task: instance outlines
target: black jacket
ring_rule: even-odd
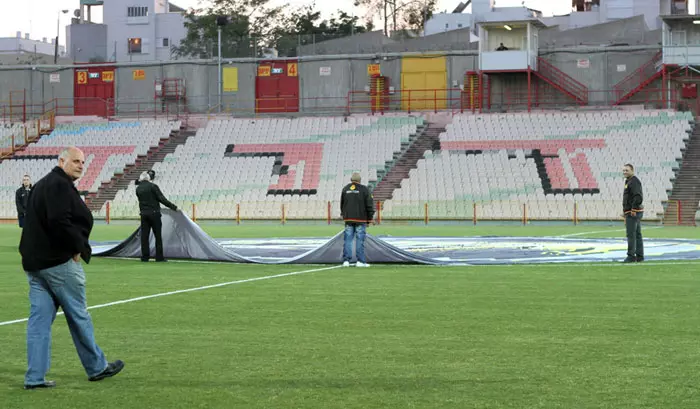
[[[625,186],[623,196],[623,209],[626,214],[632,211],[637,212],[643,211],[643,194],[642,183],[635,175],[625,180]]]
[[[31,184],[28,189],[22,186],[16,191],[16,204],[18,216],[22,216],[26,214],[29,195],[32,188]]]
[[[341,215],[345,222],[366,223],[372,221],[375,213],[373,199],[367,187],[358,183],[350,183],[344,187],[341,196]]]
[[[35,184],[29,197],[27,209],[27,217],[22,234],[19,248],[22,258],[22,264],[25,271],[36,271],[56,266],[68,262],[75,254],[80,254],[85,262],[89,263],[92,252],[89,242],[89,237],[93,224],[93,216],[88,208],[81,198],[70,177],[60,167],[55,167],[51,172]]]
[[[145,215],[157,213],[160,213],[160,203],[173,210],[177,210],[177,206],[166,199],[157,185],[148,181],[141,181],[136,189],[136,194],[139,202],[140,214]]]

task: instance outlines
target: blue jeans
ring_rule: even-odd
[[[63,309],[73,341],[82,364],[89,377],[97,375],[107,367],[107,360],[95,341],[92,321],[87,309],[85,285],[86,277],[81,264],[71,259],[64,264],[36,272],[27,273],[29,284],[30,315],[27,326],[27,347],[28,369],[25,376],[25,385],[36,385],[45,382],[45,375],[50,368],[51,350],[51,328],[59,306]]]
[[[356,257],[358,262],[366,263],[366,260],[364,248],[364,244],[366,233],[366,224],[362,223],[348,223],[345,225],[344,236],[343,261],[351,261],[353,253],[353,243],[356,237]]]

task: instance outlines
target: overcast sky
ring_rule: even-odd
[[[70,17],[75,9],[79,8],[79,0],[1,0],[4,8],[0,14],[0,37],[14,37],[17,31],[24,33],[30,33],[30,38],[39,40],[43,37],[52,38],[56,36],[56,28],[58,15],[62,9],[70,10],[68,14],[61,14],[60,44],[65,44],[65,25],[70,24]],[[526,5],[531,8],[541,10],[545,15],[564,14],[570,11],[571,0],[526,0]],[[317,0],[316,4],[326,17],[333,13],[339,8],[349,12],[355,11],[359,15],[365,15],[362,11],[353,7],[353,0],[339,0],[335,1],[323,0]],[[460,0],[438,0],[438,11],[451,11],[459,4]],[[271,0],[277,4],[289,3],[292,7],[313,3],[313,0]],[[181,7],[186,8],[197,6],[199,0],[172,0],[173,3]],[[523,0],[497,0],[497,6],[504,7],[520,6]],[[93,20],[101,22],[101,8],[95,7],[98,11],[93,13]],[[129,0],[116,0],[125,2],[125,8]]]

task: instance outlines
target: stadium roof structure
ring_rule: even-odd
[[[662,20],[667,21],[692,21],[696,20],[700,21],[700,15],[674,14],[676,15],[663,15],[659,16]]]
[[[488,27],[493,27],[507,25],[514,26],[523,25],[528,23],[532,24],[536,27],[542,29],[549,28],[545,23],[538,19],[524,19],[522,20],[509,20],[487,21],[482,21],[477,23],[477,25]]]
[[[172,3],[169,3],[169,12],[174,12],[172,13],[178,12],[182,13],[186,12],[186,10]]]

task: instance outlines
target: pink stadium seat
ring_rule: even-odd
[[[86,156],[94,155],[94,157],[85,171],[77,187],[80,190],[89,190],[93,185],[103,168],[109,157],[116,154],[128,154],[134,152],[135,146],[79,146]],[[25,151],[20,154],[25,155],[58,155],[64,147],[52,146],[30,146]]]
[[[301,161],[305,161],[306,164],[302,181],[302,189],[318,189],[320,178],[320,169],[323,152],[323,143],[295,143],[293,144],[236,144],[234,148],[234,152],[239,153],[264,152],[284,152],[283,166],[289,166],[296,165]],[[277,184],[270,185],[268,189],[293,189],[296,177],[296,172],[292,170],[286,175],[281,176]],[[317,163],[319,172],[313,172],[308,164]]]

